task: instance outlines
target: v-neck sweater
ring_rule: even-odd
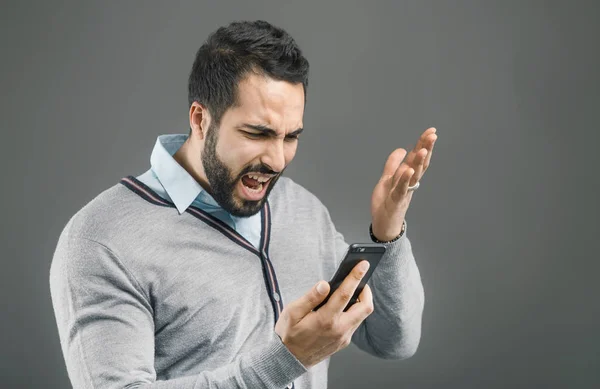
[[[59,238],[50,269],[50,290],[68,375],[75,388],[294,388],[301,389],[326,388],[329,358],[307,369],[288,349],[273,329],[286,302],[292,302],[305,294],[320,280],[330,280],[348,248],[342,234],[336,230],[327,209],[316,196],[288,177],[281,177],[261,210],[262,229],[259,250],[226,223],[193,205],[180,215],[175,207],[133,176],[128,176],[90,201],[69,220]],[[401,359],[413,355],[419,345],[424,297],[420,275],[405,231],[404,237],[386,245],[387,250],[369,282],[373,293],[374,311],[353,334],[352,342],[364,351],[382,358]]]

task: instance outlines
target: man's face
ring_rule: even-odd
[[[259,212],[279,177],[294,157],[297,149],[298,141],[295,137],[303,126],[304,92],[302,84],[293,84],[253,74],[240,82],[238,90],[238,105],[228,109],[223,116],[218,129],[212,121],[208,129],[201,158],[205,174],[210,186],[212,196],[219,205],[233,216],[248,217]],[[264,132],[269,129],[275,132]]]

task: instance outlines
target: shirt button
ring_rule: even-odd
[[[276,292],[274,292],[272,296],[273,296],[274,300],[278,302],[280,301],[280,297],[278,293]]]

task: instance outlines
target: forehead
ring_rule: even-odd
[[[302,127],[302,120],[304,108],[304,89],[302,83],[294,84],[286,81],[276,80],[262,75],[252,74],[243,79],[238,86],[236,106],[232,107],[231,114],[240,120],[253,121],[257,124],[267,124],[272,125],[276,128],[282,130],[293,127],[297,128]]]

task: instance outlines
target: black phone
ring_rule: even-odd
[[[368,271],[362,279],[344,310],[346,312],[357,301],[358,297],[364,288],[381,259],[386,250],[385,245],[378,243],[355,243],[350,245],[343,260],[340,264],[336,272],[330,282],[330,291],[327,297],[316,307],[312,310],[316,311],[328,301],[331,296],[342,283],[356,265],[363,260],[367,260],[370,264]]]

